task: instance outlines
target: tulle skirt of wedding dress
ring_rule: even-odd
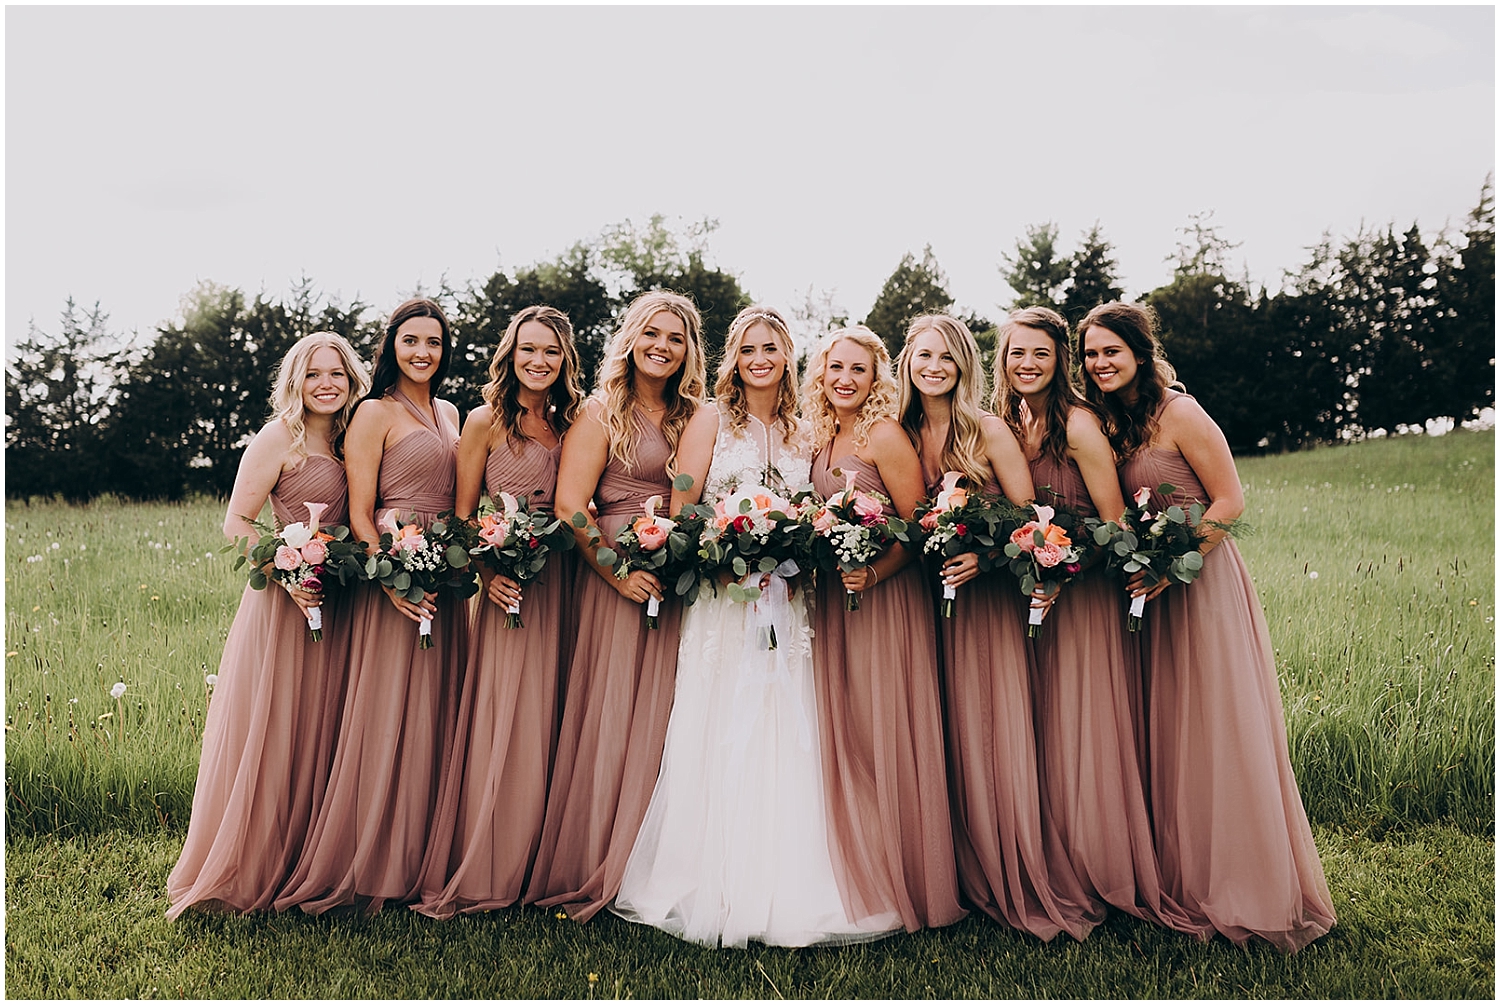
[[[612,911],[702,945],[744,948],[749,940],[784,946],[867,941],[900,926],[899,918],[871,919],[863,927],[849,921],[833,871],[828,845],[809,625],[801,593],[788,597],[775,579],[759,607],[706,593],[683,617],[676,690],[659,777]],[[767,649],[768,634],[758,620],[775,625],[777,648]],[[773,604],[768,592],[779,587],[783,595]]]

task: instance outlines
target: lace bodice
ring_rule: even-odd
[[[778,427],[769,429],[755,416],[749,416],[747,426],[739,430],[732,429],[726,411],[720,408],[718,432],[702,498],[704,502],[711,502],[720,494],[748,486],[763,485],[779,493],[787,494],[807,484],[810,476],[810,458],[803,444],[806,437],[794,434],[790,445],[785,442]]]

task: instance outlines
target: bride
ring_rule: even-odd
[[[751,572],[746,585],[761,588],[761,599],[749,604],[730,599],[725,591],[702,596],[683,618],[676,689],[660,774],[613,907],[614,913],[704,945],[744,948],[750,939],[782,947],[875,939],[900,926],[896,916],[850,921],[828,850],[808,620],[803,591],[785,567],[769,575]],[[728,332],[712,403],[700,409],[682,434],[677,470],[694,478],[690,489],[673,493],[671,509],[760,484],[784,496],[809,481],[809,447],[797,417],[794,352],[785,321],[776,310],[754,306],[739,312]],[[774,625],[777,649],[762,648],[767,634],[757,630],[768,616]]]

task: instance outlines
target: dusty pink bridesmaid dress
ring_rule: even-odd
[[[417,624],[400,613],[377,585],[359,590],[346,693],[330,779],[303,856],[274,906],[281,911],[296,906],[314,915],[338,906],[357,905],[373,915],[388,901],[414,900],[441,772],[451,748],[463,667],[467,659],[467,613],[465,601],[440,592],[432,628],[432,648],[420,650]],[[382,458],[378,484],[379,506],[426,525],[454,503],[457,431],[395,392],[391,393],[423,424],[389,447]]]
[[[329,772],[350,642],[356,587],[328,589],[322,642],[312,642],[303,612],[276,583],[260,591],[246,586],[218,670],[218,682],[206,717],[201,758],[188,833],[181,855],[168,880],[169,919],[193,906],[240,911],[267,909],[301,853],[314,807],[320,801]],[[329,456],[313,455],[280,477],[270,497],[278,527],[309,519],[304,503],[325,503],[320,525],[346,524],[347,493],[343,465]]]
[[[565,628],[561,614],[571,582],[570,553],[553,553],[539,578],[522,584],[521,629],[505,629],[506,610],[479,594],[452,751],[439,795],[420,883],[421,900],[413,908],[436,919],[509,906],[519,901],[540,841],[551,761],[556,742],[559,663]],[[549,450],[534,440],[523,440],[516,449],[504,441],[491,448],[485,471],[486,492],[497,501],[502,491],[527,499],[533,512],[552,510],[560,445]]]
[[[838,576],[819,573],[813,612],[813,652],[831,853],[848,917],[856,923],[874,923],[883,915],[895,914],[908,931],[953,924],[967,913],[959,904],[946,776],[933,601],[921,562],[915,562],[861,594],[859,611],[844,611],[844,588]],[[875,467],[850,454],[832,465],[826,445],[812,461],[814,488],[825,497],[844,488],[843,468],[854,472],[858,488],[888,495]]]
[[[1289,952],[1325,934],[1336,922],[1330,896],[1289,760],[1284,716],[1271,642],[1254,585],[1233,540],[1224,540],[1207,555],[1200,577],[1191,585],[1173,585],[1145,606],[1141,640],[1146,679],[1150,796],[1163,891],[1186,914],[1185,922],[1164,921],[1207,940],[1216,931],[1239,944],[1256,935]],[[1210,501],[1192,468],[1178,450],[1146,447],[1122,466],[1121,483],[1126,497],[1167,482],[1177,489],[1170,502]]]
[[[541,842],[524,900],[547,906],[563,906],[574,920],[587,921],[615,897],[657,779],[674,694],[682,604],[671,597],[661,604],[658,630],[647,630],[644,606],[626,599],[581,561],[573,597],[578,609],[577,628],[565,690],[564,708]],[[595,492],[599,527],[607,542],[642,511],[642,503],[653,494],[668,500],[672,486],[664,468],[671,453],[666,437],[642,418],[634,468],[611,457]]]
[[[936,619],[943,674],[955,850],[959,884],[967,898],[990,917],[1049,941],[1062,931],[1081,941],[1103,917],[1103,907],[1086,895],[1066,858],[1046,849],[1041,815],[1029,656],[1022,624],[1025,603],[1009,573],[1001,570],[980,576],[957,589],[955,617]],[[1000,486],[992,479],[985,491],[999,494]],[[930,497],[941,486],[929,486]]]
[[[1040,637],[1032,641],[1034,699],[1045,828],[1049,829],[1049,846],[1064,856],[1090,897],[1150,921],[1179,916],[1170,902],[1163,905],[1144,780],[1145,734],[1138,647],[1126,638],[1124,593],[1119,579],[1107,576],[1101,565],[1085,571],[1066,586],[1048,614]],[[1099,515],[1076,464],[1068,458],[1060,463],[1045,454],[1029,462],[1038,501],[1068,507],[1082,518]]]

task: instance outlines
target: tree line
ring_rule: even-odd
[[[1167,351],[1183,383],[1218,421],[1236,452],[1277,451],[1344,439],[1441,415],[1466,418],[1493,404],[1495,219],[1491,179],[1459,230],[1427,240],[1418,229],[1365,229],[1341,242],[1326,234],[1276,293],[1230,274],[1231,244],[1206,215],[1191,218],[1175,255],[1172,281],[1142,297],[1160,315]],[[6,356],[6,493],[86,499],[105,493],[132,498],[179,498],[195,493],[228,494],[244,445],[266,419],[272,369],[296,338],[318,329],[342,333],[368,357],[379,340],[381,319],[370,304],[326,301],[306,278],[281,300],[205,283],[187,295],[179,317],[159,326],[148,344],[122,344],[99,305],[87,310],[68,300],[56,335],[33,327]],[[675,233],[658,215],[641,228],[626,221],[544,263],[495,272],[482,282],[425,292],[443,304],[455,328],[456,353],[443,394],[464,412],[478,404],[491,355],[513,311],[542,302],[566,311],[574,323],[584,375],[591,382],[616,319],[638,292],[666,288],[691,295],[703,313],[705,349],[716,362],[730,321],[751,299],[734,274],[708,262],[709,220]],[[1123,296],[1112,246],[1096,224],[1070,253],[1061,249],[1056,225],[1031,225],[998,267],[1016,296],[1007,307],[1052,306],[1075,324],[1093,305]],[[969,323],[989,357],[997,341],[995,322],[957,306],[930,247],[902,258],[862,321],[898,352],[908,320],[922,313],[951,312]],[[789,312],[809,334],[848,323],[850,319],[810,293]]]

